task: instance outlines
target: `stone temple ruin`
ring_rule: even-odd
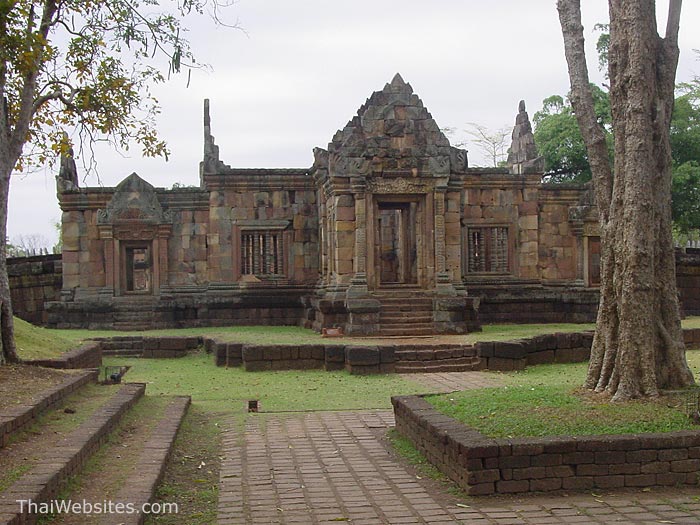
[[[524,103],[520,103],[507,168],[469,168],[466,151],[452,146],[412,88],[398,75],[380,91],[375,91],[325,149],[315,148],[313,166],[302,169],[238,169],[222,163],[212,134],[208,101],[204,113],[204,152],[198,188],[160,189],[133,173],[114,188],[79,188],[72,163],[64,161],[58,182],[63,228],[63,279],[60,300],[48,303],[48,326],[131,329],[242,324],[296,324],[317,329],[340,327],[348,334],[414,335],[432,333],[462,333],[479,328],[479,321],[591,321],[595,316],[599,270],[599,243],[596,214],[584,187],[542,184],[543,160],[538,157]]]

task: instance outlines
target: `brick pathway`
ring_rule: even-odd
[[[434,393],[447,393],[457,391],[501,386],[502,382],[496,374],[488,374],[483,372],[473,371],[465,372],[426,373],[406,374],[400,376],[422,385],[426,388],[425,392]]]
[[[232,427],[225,435],[219,499],[219,524],[312,524],[345,522],[357,525],[396,524],[462,524],[535,525],[570,523],[598,524],[659,523],[700,524],[700,498],[697,492],[688,491],[620,493],[534,496],[517,499],[487,498],[456,499],[425,480],[419,479],[388,453],[380,438],[393,423],[393,414],[389,411],[365,411],[361,412],[323,412],[296,414],[261,414],[247,418],[244,431]]]

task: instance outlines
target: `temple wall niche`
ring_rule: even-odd
[[[209,231],[206,237],[208,251],[209,277],[212,282],[228,282],[240,280],[247,272],[243,261],[245,254],[245,237],[254,233],[279,235],[280,260],[284,258],[284,275],[279,275],[297,283],[315,282],[319,272],[318,218],[316,206],[316,192],[311,190],[290,190],[268,187],[259,182],[256,187],[245,189],[223,189],[210,192]]]
[[[463,245],[465,254],[464,269],[467,278],[471,274],[507,273],[514,277],[524,279],[538,279],[538,193],[536,187],[524,187],[526,182],[522,176],[503,175],[499,180],[488,180],[488,184],[481,186],[485,177],[470,182],[464,193]],[[500,249],[507,250],[507,270],[485,266],[475,268],[473,253],[470,261],[470,250],[474,250],[474,240],[470,243],[469,236],[480,230],[484,232],[482,242],[488,245],[489,257],[496,248],[494,237],[496,228],[499,236],[507,236],[507,248],[504,240]]]
[[[84,290],[105,287],[105,271],[104,242],[100,239],[97,227],[96,210],[87,209],[82,211],[73,210],[63,212],[62,219],[62,229],[64,272],[63,285],[64,289],[73,289],[80,288]]]
[[[333,269],[337,283],[348,283],[353,274],[354,268],[355,234],[356,223],[355,220],[355,201],[352,195],[346,194],[332,197],[333,221],[333,248],[332,253],[334,254]]]
[[[445,226],[446,262],[446,269],[449,275],[451,281],[460,281],[462,274],[462,237],[461,214],[460,209],[462,196],[460,191],[447,192],[446,199]]]
[[[208,278],[207,271],[207,255],[208,211],[204,210],[182,210],[176,212],[171,239],[168,246],[170,263],[168,277],[168,285],[174,287],[206,284]]]
[[[572,229],[569,219],[569,209],[576,204],[582,190],[549,189],[543,188],[540,198],[539,225],[539,253],[540,277],[544,282],[561,281],[570,281],[581,278],[577,270],[577,262],[579,255],[577,245],[577,238]]]

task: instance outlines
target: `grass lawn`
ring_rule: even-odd
[[[588,363],[543,365],[532,367],[520,372],[500,375],[506,383],[504,387],[462,392],[428,397],[428,401],[441,411],[492,437],[538,436],[553,435],[583,435],[642,432],[662,432],[686,429],[698,429],[683,412],[682,397],[663,397],[655,401],[612,404],[600,396],[587,394],[577,395],[576,390],[583,383]],[[700,350],[690,350],[687,357],[696,377],[700,378]]]
[[[89,338],[131,335],[150,336],[181,336],[200,335],[215,336],[225,341],[266,344],[355,344],[359,345],[378,344],[387,340],[379,338],[359,338],[355,337],[323,338],[314,331],[294,326],[241,326],[155,330],[145,331],[84,330],[62,330],[39,328],[15,317],[18,352],[23,359],[49,358],[76,347],[81,342]],[[448,335],[416,339],[426,343],[431,340],[441,343],[467,344],[482,341],[495,341],[525,338],[547,333],[584,331],[594,329],[594,324],[496,324],[483,326],[483,331],[464,335]],[[693,317],[683,320],[684,328],[700,328],[700,317]],[[409,337],[405,340],[415,341]]]
[[[259,399],[262,411],[289,411],[390,408],[390,396],[418,393],[424,388],[396,374],[363,376],[351,375],[345,372],[327,372],[323,370],[247,372],[241,368],[214,367],[213,356],[197,351],[181,358],[171,359],[105,358],[104,365],[128,365],[132,366],[125,379],[134,382],[147,382],[149,395],[191,395],[194,403],[204,409],[216,412],[243,412],[246,400]]]

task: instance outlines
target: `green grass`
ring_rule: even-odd
[[[104,365],[128,365],[133,366],[126,377],[126,381],[147,382],[150,395],[191,395],[194,403],[208,410],[219,412],[235,412],[243,410],[246,400],[259,399],[262,411],[331,410],[345,409],[352,410],[375,408],[390,408],[390,396],[417,393],[424,388],[395,374],[361,376],[351,375],[345,372],[327,372],[323,370],[263,372],[247,372],[241,368],[214,367],[213,356],[198,352],[176,359],[105,358]]]
[[[160,516],[151,515],[146,518],[146,525],[177,525],[184,523],[191,525],[208,525],[216,522],[217,512],[221,446],[221,427],[218,416],[195,406],[190,408],[178,433],[171,458],[168,464],[164,478],[157,491],[157,502],[164,503],[176,502],[179,507],[179,514],[164,514]]]
[[[150,336],[187,336],[198,335],[215,336],[225,341],[234,341],[244,343],[273,344],[351,344],[359,345],[379,343],[380,338],[355,338],[351,337],[331,338],[323,338],[314,331],[294,326],[241,326],[134,331],[94,330],[61,330],[38,328],[15,317],[16,329],[16,339],[20,356],[25,359],[50,358],[75,347],[83,341],[89,338],[131,335]],[[483,331],[465,335],[439,336],[441,342],[470,343],[481,341],[495,341],[525,338],[547,333],[584,331],[595,329],[593,324],[505,324],[483,325]],[[691,317],[682,321],[685,328],[700,328],[700,317]]]
[[[646,432],[664,432],[696,428],[685,414],[678,397],[666,397],[653,401],[635,401],[621,404],[613,403],[594,395],[577,395],[576,389],[582,385],[587,368],[587,363],[534,366],[520,372],[501,375],[507,386],[427,397],[426,399],[440,411],[491,437],[612,434]],[[700,350],[690,350],[688,354],[689,363],[697,376],[700,371]]]
[[[35,359],[52,358],[66,351],[76,347],[76,341],[69,333],[58,330],[47,329],[35,326],[16,317],[14,318],[15,334],[15,341],[18,353],[22,359],[28,360]]]
[[[502,324],[484,325],[481,332],[472,333],[464,336],[468,342],[489,341],[500,341],[527,338],[543,334],[549,334],[559,332],[578,332],[595,329],[595,325],[591,323],[584,323],[580,324],[572,323],[554,323],[550,324]]]

